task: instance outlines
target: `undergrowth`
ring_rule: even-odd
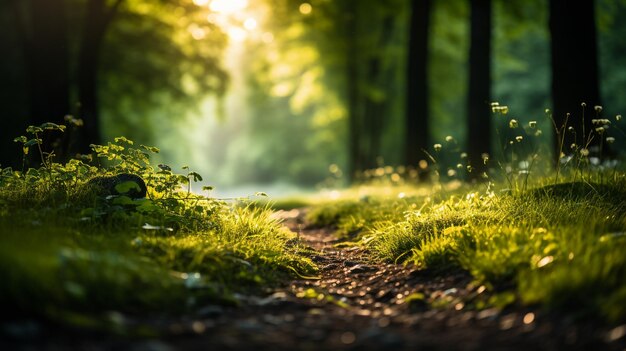
[[[620,115],[613,122],[600,118],[601,107],[596,106],[593,124],[597,127],[580,141],[565,148],[563,143],[555,171],[549,172],[552,157],[543,153],[537,143],[524,144],[529,138],[542,136],[536,121],[527,122],[522,128],[522,122],[512,118],[507,125],[513,131],[497,158],[483,155],[484,162],[492,165],[491,171],[482,175],[483,182],[443,192],[446,176],[457,175],[457,170],[471,171],[471,165],[459,163],[451,169],[439,164],[433,156],[430,173],[435,182],[426,184],[440,189],[425,196],[406,196],[411,191],[399,189],[397,180],[389,185],[396,188],[395,196],[368,195],[319,205],[309,212],[309,219],[315,224],[336,226],[341,234],[360,233],[356,238],[370,250],[374,259],[390,262],[408,263],[441,273],[462,270],[470,273],[477,283],[490,289],[495,306],[501,308],[514,303],[538,304],[582,317],[594,316],[613,323],[626,322],[626,255],[626,174],[618,168],[618,161],[602,158],[602,148],[616,140],[609,133],[609,127],[619,131]],[[563,138],[563,133],[575,133],[573,126],[563,125],[556,131],[557,138]],[[497,119],[508,113],[508,107],[493,103]],[[433,155],[444,152],[446,145],[435,144]],[[600,148],[592,146],[592,141],[600,139]],[[467,160],[467,154],[460,153],[460,160]]]
[[[176,173],[167,165],[152,166],[149,157],[159,149],[142,145],[136,147],[132,141],[122,137],[104,145],[92,145],[93,154],[63,163],[54,162],[54,156],[41,150],[42,134],[64,130],[63,126],[48,123],[39,127],[28,127],[28,135],[15,140],[23,145],[25,159],[34,153],[39,153],[40,167],[17,170],[5,167],[0,174],[0,231],[2,235],[0,249],[0,303],[13,307],[1,317],[6,320],[38,318],[96,328],[109,328],[109,313],[168,315],[186,312],[206,304],[237,304],[234,293],[252,293],[289,275],[311,275],[317,268],[303,253],[296,236],[271,217],[269,209],[250,206],[244,202],[233,204],[210,197],[210,187],[205,188],[207,195],[193,194],[189,186],[191,182],[202,180],[201,176],[187,167],[182,168],[183,174]],[[138,184],[117,184],[112,192],[104,193],[90,181],[97,177],[109,177],[120,174],[134,174],[146,181],[147,197],[132,197],[130,190]]]

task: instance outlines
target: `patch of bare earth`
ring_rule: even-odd
[[[125,340],[76,340],[71,343],[63,342],[55,346],[75,348],[108,349],[121,347],[125,349],[165,351],[172,350],[461,350],[626,350],[626,327],[606,328],[593,321],[582,321],[543,312],[538,309],[519,306],[502,310],[492,309],[475,310],[472,306],[479,300],[485,300],[485,288],[473,284],[470,276],[463,272],[439,274],[403,265],[373,263],[366,251],[358,247],[342,246],[329,228],[309,228],[303,221],[302,211],[294,210],[288,212],[280,211],[276,215],[284,219],[285,225],[300,236],[304,244],[314,249],[313,261],[320,267],[319,277],[294,280],[283,286],[268,292],[266,296],[239,296],[245,304],[237,308],[206,306],[195,314],[174,322],[165,320],[161,325],[164,335],[157,339]]]

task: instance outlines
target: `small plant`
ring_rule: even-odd
[[[26,135],[15,139],[22,144],[24,155],[39,154],[41,166],[16,171],[8,167],[0,171],[0,230],[3,234],[0,250],[0,277],[5,283],[0,290],[0,301],[5,305],[11,305],[21,318],[29,316],[72,324],[77,320],[88,321],[91,328],[108,328],[101,316],[105,311],[179,313],[202,303],[236,303],[232,293],[258,289],[263,284],[271,284],[291,274],[305,276],[312,275],[317,267],[306,257],[301,254],[296,235],[284,229],[270,215],[268,208],[256,208],[238,203],[231,205],[221,200],[193,193],[189,184],[202,181],[202,176],[185,165],[182,174],[174,173],[169,165],[152,165],[150,157],[160,151],[155,147],[134,144],[130,139],[119,137],[103,145],[92,145],[93,154],[63,163],[55,162],[54,154],[43,149],[45,133],[65,131],[62,125],[45,124],[28,127]]]
[[[556,128],[549,110],[544,111],[548,120],[511,118],[509,107],[493,103],[492,107],[498,124],[498,137],[504,142],[494,155],[484,155],[483,161],[498,170],[489,173],[489,181],[486,188],[463,187],[447,192],[431,189],[420,196],[420,188],[402,189],[403,197],[390,196],[379,189],[356,187],[359,197],[345,197],[340,201],[317,205],[309,213],[309,219],[319,224],[336,226],[341,234],[358,233],[347,238],[359,240],[376,259],[391,263],[407,263],[442,274],[462,270],[472,275],[480,290],[488,295],[465,305],[477,309],[492,307],[501,309],[513,304],[538,304],[567,313],[598,317],[610,323],[623,323],[626,319],[626,310],[621,307],[625,289],[623,272],[626,263],[624,259],[626,222],[626,175],[617,169],[618,163],[605,158],[600,147],[593,149],[593,142],[602,139],[604,147],[613,143],[620,132],[621,115],[610,120],[602,118],[602,107],[595,107],[594,130],[588,130],[584,140],[563,150],[556,167],[553,158],[545,158],[542,124],[552,123],[556,130],[557,144],[564,145],[564,133],[574,133],[568,124]],[[451,137],[433,146],[431,165],[439,168],[438,159],[455,148]],[[468,156],[457,149],[462,161]],[[466,167],[461,161],[458,170]],[[542,168],[553,172],[541,173]]]

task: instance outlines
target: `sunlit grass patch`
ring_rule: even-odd
[[[314,264],[299,251],[296,235],[284,228],[276,221],[270,217],[270,212],[266,210],[234,207],[224,218],[221,229],[212,231],[183,233],[171,237],[157,236],[143,237],[132,243],[141,252],[153,257],[165,265],[177,270],[190,270],[207,274],[215,280],[230,285],[237,283],[239,287],[245,287],[245,283],[271,283],[273,278],[284,277],[287,273],[310,274],[316,270]]]
[[[367,245],[379,257],[387,261],[412,262],[421,267],[438,270],[453,268],[466,270],[479,281],[495,288],[514,286],[525,303],[542,303],[555,307],[577,306],[578,310],[593,311],[613,320],[626,318],[624,308],[613,306],[622,296],[626,284],[624,252],[626,245],[623,234],[626,230],[626,202],[623,177],[603,184],[569,183],[548,186],[520,193],[456,199],[451,199],[416,212],[407,212],[406,220],[375,230]]]
[[[272,217],[270,207],[254,207],[248,202],[230,203],[191,193],[190,182],[202,179],[200,175],[183,166],[184,174],[177,174],[167,165],[151,166],[148,155],[159,150],[149,147],[135,148],[130,140],[118,138],[105,146],[94,146],[97,156],[107,159],[107,165],[92,166],[77,160],[62,165],[46,159],[41,168],[23,171],[3,170],[0,179],[0,277],[0,301],[3,306],[12,306],[12,313],[2,316],[9,322],[18,319],[39,318],[97,328],[106,328],[106,316],[111,312],[147,316],[179,314],[192,311],[203,304],[237,304],[234,293],[255,294],[287,277],[314,275],[316,267],[304,253],[297,237]],[[139,184],[114,183],[120,179],[134,179],[148,187],[146,192],[141,192]],[[93,178],[99,176],[97,186],[93,186]],[[134,188],[138,191],[134,194],[127,191]]]
[[[521,271],[518,278],[519,288],[522,298],[529,303],[545,302],[549,305],[566,310],[580,310],[584,313],[600,314],[612,321],[622,322],[626,320],[626,309],[624,303],[626,296],[626,242],[623,231],[610,233],[599,236],[590,236],[583,226],[578,232],[574,231],[570,234],[574,236],[572,243],[566,250],[561,250],[554,255],[544,256],[540,260],[535,259],[530,269]]]
[[[407,211],[416,211],[433,202],[442,199],[447,195],[457,193],[463,186],[458,181],[444,186],[438,185],[417,186],[413,185],[392,185],[388,184],[376,185],[367,184],[346,189],[341,191],[335,190],[326,193],[313,207],[306,217],[312,224],[318,226],[329,226],[337,228],[337,233],[341,236],[365,236],[376,228],[404,221]]]
[[[584,178],[573,176],[570,181],[553,184],[553,178],[532,181],[536,186],[527,190],[507,188],[501,191],[492,185],[483,190],[463,188],[459,191],[401,198],[380,196],[344,198],[338,201],[315,206],[308,216],[315,224],[335,226],[342,234],[358,232],[361,244],[368,248],[374,259],[399,263],[411,263],[421,268],[442,273],[461,270],[469,272],[479,284],[487,286],[495,295],[488,300],[498,307],[503,307],[516,301],[515,297],[528,304],[541,304],[565,311],[574,310],[585,315],[596,315],[614,321],[626,320],[626,309],[622,308],[626,287],[626,255],[626,179],[621,173],[612,171],[604,174],[592,174]]]

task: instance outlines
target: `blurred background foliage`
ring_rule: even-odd
[[[348,177],[351,139],[360,139],[361,169],[404,164],[404,126],[406,101],[408,41],[411,1],[297,0],[94,0],[107,10],[116,10],[104,32],[95,69],[96,117],[99,137],[105,141],[120,135],[161,149],[161,161],[175,166],[189,165],[219,190],[246,185],[286,184],[313,187],[332,177],[343,183]],[[32,68],[23,45],[36,36],[32,14],[53,3],[64,8],[69,108],[66,112],[91,123],[81,100],[81,49],[87,36],[90,0],[3,0],[0,4],[0,77],[0,98],[2,121],[0,136],[0,162],[3,167],[21,165],[20,146],[11,141],[30,123],[41,120],[61,121],[59,114],[33,117]],[[547,0],[493,1],[492,56],[492,100],[510,106],[512,115],[522,121],[537,120],[543,130],[551,129],[543,110],[551,108],[549,7]],[[461,152],[469,142],[466,136],[470,5],[468,0],[441,0],[432,2],[428,58],[429,113],[431,142],[440,142],[453,135]],[[626,12],[626,0],[596,0],[601,99],[608,117],[626,111],[623,95],[626,79],[622,56],[626,51],[626,23],[619,18]],[[551,144],[551,133],[544,133],[542,143]],[[493,128],[508,121],[493,119]],[[503,142],[494,137],[493,145]]]

